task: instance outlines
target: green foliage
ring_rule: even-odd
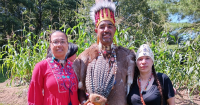
[[[163,18],[165,23],[164,24],[163,26],[165,31],[168,32],[174,32],[177,39],[180,34],[187,34],[191,35],[191,33],[197,33],[199,32],[200,24],[199,25],[200,19],[199,21],[200,13],[199,11],[200,7],[200,1],[198,0],[147,0],[148,2],[148,4],[152,10],[156,11],[157,14]],[[173,20],[177,19],[175,23],[170,22]],[[168,17],[171,15],[172,15],[172,20]],[[181,22],[181,20],[186,20],[186,22]],[[181,37],[183,37],[182,35]]]
[[[78,50],[77,55],[78,55],[91,45],[96,42],[96,36],[94,30],[94,26],[89,18],[89,9],[94,4],[94,0],[82,0],[78,1],[64,0],[28,0],[30,1],[24,0],[13,1],[9,3],[1,0],[0,7],[0,11],[6,11],[0,14],[0,22],[4,22],[4,26],[0,26],[0,30],[5,30],[0,32],[0,41],[7,41],[5,45],[1,46],[0,53],[0,72],[5,74],[4,76],[14,79],[19,78],[23,82],[29,82],[34,68],[35,64],[45,58],[48,45],[47,33],[53,29],[58,29],[63,31],[68,35],[69,41],[78,45]],[[116,17],[116,28],[115,38],[117,45],[119,45],[136,51],[141,44],[146,43],[150,44],[155,56],[155,67],[158,72],[166,73],[171,79],[175,87],[179,89],[186,86],[191,93],[196,90],[200,91],[200,74],[199,70],[200,64],[200,42],[199,44],[200,35],[197,33],[195,41],[191,40],[180,45],[177,44],[179,37],[170,34],[171,31],[183,26],[182,30],[191,28],[194,32],[199,32],[199,25],[185,23],[181,25],[167,22],[168,15],[167,7],[169,6],[170,12],[175,4],[179,8],[173,13],[176,13],[179,9],[184,12],[185,11],[184,15],[189,14],[185,10],[187,3],[191,6],[194,2],[186,2],[185,0],[179,2],[185,5],[180,8],[178,3],[172,2],[165,3],[168,1],[158,0],[138,0],[134,1],[128,0],[114,0],[117,6]],[[198,2],[195,0],[195,7],[196,8],[188,8],[197,10]],[[43,31],[37,30],[41,28],[45,29]],[[41,17],[40,13],[44,13]],[[36,6],[32,6],[33,3]],[[7,40],[3,40],[6,38],[7,36]]]
[[[7,77],[12,79],[13,80],[17,78],[21,80],[21,83],[30,81],[32,73],[33,67],[34,69],[35,64],[43,59],[45,59],[46,53],[46,52],[48,45],[47,41],[45,38],[46,33],[41,33],[39,37],[37,42],[35,43],[31,40],[31,36],[32,34],[34,38],[37,38],[36,36],[38,36],[30,32],[25,32],[27,31],[23,30],[23,33],[25,33],[25,36],[19,38],[21,38],[20,41],[16,35],[10,36],[10,38],[8,40],[8,44],[2,46],[1,48],[0,59],[3,60],[3,64],[1,66],[2,70],[4,70],[4,71],[1,72],[5,72],[4,68],[5,69],[6,68],[7,69],[6,74]],[[6,55],[5,57],[3,56]],[[36,39],[32,39],[34,40]]]
[[[129,0],[116,0],[117,7],[116,12],[117,24],[119,24],[121,28],[125,29],[129,27],[132,29],[127,30],[128,34],[136,39],[140,40],[147,39],[150,41],[152,41],[158,39],[160,34],[163,30],[163,28],[162,26],[164,22],[160,16],[158,16],[157,11],[151,9],[146,0],[133,0],[135,1]],[[158,37],[155,37],[156,36]]]
[[[76,26],[74,26],[71,30],[71,32],[74,32],[75,38],[70,40],[69,42],[72,42],[78,45],[78,51],[77,53],[78,55],[82,52],[87,48],[89,48],[91,44],[96,43],[96,37],[90,33],[87,29],[86,25],[85,25],[81,22]],[[74,31],[77,30],[78,30],[78,32]]]
[[[200,82],[200,75],[199,77],[200,71],[199,72],[200,66],[200,53],[199,49],[200,47],[200,43],[192,41],[194,42],[187,41],[189,42],[182,44],[184,45],[173,45],[173,46],[172,50],[167,43],[168,38],[166,37],[161,40],[158,41],[154,44],[153,42],[151,47],[152,47],[155,57],[155,67],[158,72],[166,73],[171,79],[173,83],[173,85],[177,88],[186,87],[192,92],[190,92],[191,94],[194,90],[196,91],[200,91],[198,88],[200,85],[199,80]]]
[[[176,88],[187,87],[190,91],[190,93],[199,89],[200,85],[199,83],[200,79],[200,74],[199,70],[200,64],[200,56],[199,48],[200,50],[200,45],[199,41],[194,41],[185,43],[182,45],[171,45],[169,46],[168,42],[169,38],[168,37],[169,33],[164,33],[166,32],[161,33],[159,40],[151,41],[147,38],[144,40],[138,40],[131,36],[127,31],[131,28],[123,29],[118,26],[115,34],[115,38],[118,45],[123,46],[127,48],[136,50],[141,44],[146,43],[150,44],[155,56],[155,67],[157,72],[166,73],[171,79],[173,83]],[[35,64],[45,58],[48,45],[46,34],[49,31],[44,31],[38,36],[31,32],[27,32],[23,29],[24,36],[19,39],[14,35],[8,39],[8,44],[3,46],[2,45],[0,56],[1,60],[3,60],[3,65],[2,63],[1,68],[7,68],[7,73],[6,71],[7,76],[15,80],[15,78],[19,78],[23,81],[29,82],[31,77],[32,71],[34,68]],[[78,49],[77,56],[92,44],[96,42],[96,38],[95,35],[92,35],[92,32],[88,31],[87,26],[81,22],[77,25],[72,28],[63,29],[68,34],[69,42],[75,43],[78,45]],[[31,35],[38,39],[36,44],[31,39]],[[65,28],[65,25],[61,26]]]

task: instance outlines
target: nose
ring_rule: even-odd
[[[108,32],[109,28],[106,26],[104,30],[106,32]]]
[[[146,60],[144,59],[142,59],[142,63],[146,63]]]

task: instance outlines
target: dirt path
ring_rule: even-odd
[[[12,86],[8,86],[6,85],[10,83],[10,80],[6,80],[5,82],[1,83],[0,84],[0,105],[27,105],[27,92],[28,86],[20,86],[18,87],[14,86],[10,87]]]
[[[5,86],[11,82],[8,80],[4,81],[6,82],[0,83],[0,105],[27,105],[27,94],[28,86],[21,86],[18,87],[14,86],[16,87]],[[176,97],[176,105],[200,105],[200,96],[199,94],[195,94],[191,97],[189,98],[187,93],[185,88],[184,90],[180,91],[177,92]]]

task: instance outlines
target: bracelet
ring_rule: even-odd
[[[87,101],[85,100],[81,102],[81,105],[85,105],[83,104]]]

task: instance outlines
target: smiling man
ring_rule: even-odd
[[[105,1],[98,1],[91,9],[91,17],[95,24],[95,31],[97,35],[97,43],[92,45],[78,56],[73,65],[75,71],[76,71],[79,81],[79,88],[85,91],[89,94],[89,98],[86,103],[90,104],[99,105],[126,105],[126,96],[129,90],[131,83],[132,85],[135,62],[134,64],[135,55],[134,51],[125,48],[117,45],[113,43],[115,31],[116,31],[115,22],[115,4],[111,2]],[[84,103],[85,101],[81,102]]]

